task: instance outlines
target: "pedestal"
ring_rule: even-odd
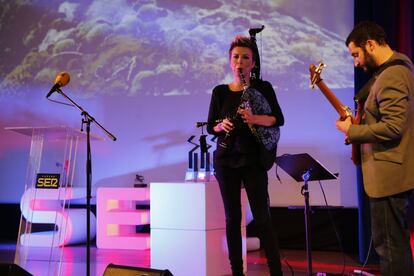
[[[187,276],[194,275],[227,275],[231,273],[227,249],[225,230],[225,219],[223,206],[218,183],[214,182],[155,183],[150,183],[150,195],[151,207],[150,211],[151,229],[151,267],[165,268],[170,270],[175,275]],[[242,235],[244,267],[246,271],[246,234],[244,205],[243,203]],[[241,202],[245,202],[245,194],[243,190]]]

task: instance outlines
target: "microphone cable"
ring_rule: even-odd
[[[359,275],[365,275],[364,272],[364,270],[368,262],[369,258],[370,257],[373,243],[373,238],[371,234],[371,237],[367,254],[363,264],[361,268],[362,269],[354,269],[354,274]]]
[[[48,98],[46,99],[52,102],[60,104],[65,105],[72,107],[74,107],[74,105],[69,103],[67,103],[60,101]]]

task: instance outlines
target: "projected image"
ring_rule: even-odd
[[[329,64],[328,77],[335,80],[333,89],[351,87],[353,79],[352,71],[340,65],[349,63],[342,37],[330,29],[330,25],[322,26],[312,22],[309,17],[292,15],[287,11],[291,5],[284,1],[256,1],[252,2],[221,0],[207,1],[127,0],[88,1],[0,1],[3,9],[0,30],[3,36],[11,39],[1,39],[0,48],[2,55],[0,63],[0,93],[15,94],[27,93],[28,87],[50,85],[57,73],[63,70],[68,71],[72,78],[72,89],[79,91],[87,98],[101,94],[112,95],[185,95],[210,93],[212,87],[218,83],[224,83],[230,78],[228,69],[227,48],[232,37],[238,33],[247,35],[247,31],[250,27],[265,25],[265,30],[257,37],[262,59],[262,71],[265,79],[277,79],[277,84],[282,90],[302,89],[308,86],[309,75],[307,69],[309,63],[315,63],[322,59]]]
[[[262,78],[272,83],[285,118],[278,147],[278,155],[307,152],[343,177],[330,187],[331,204],[353,205],[353,184],[354,168],[350,159],[349,147],[344,146],[343,137],[335,128],[334,122],[339,117],[318,88],[310,90],[309,64],[322,61],[327,65],[322,74],[324,81],[345,105],[353,106],[353,63],[343,42],[353,26],[353,2],[348,0],[320,0],[316,3],[306,0],[65,0],[0,0],[0,120],[0,166],[6,173],[0,175],[0,183],[18,183],[22,188],[30,144],[28,138],[6,131],[4,127],[32,127],[61,125],[79,130],[81,117],[78,110],[55,102],[66,100],[61,93],[53,93],[46,99],[58,73],[64,70],[70,74],[70,83],[61,89],[117,138],[117,142],[103,141],[93,143],[93,187],[132,184],[136,174],[144,175],[148,182],[183,181],[188,165],[188,152],[192,146],[186,140],[192,136],[200,137],[201,129],[195,127],[195,123],[207,120],[212,89],[217,85],[232,82],[228,51],[229,43],[237,34],[249,35],[248,29],[265,26],[264,30],[256,35],[260,57]],[[272,205],[297,205],[301,198],[297,197],[296,185],[270,185]],[[17,189],[13,190],[13,196],[4,184],[0,189],[0,201],[19,201],[21,195]],[[106,137],[99,127],[92,125],[93,134]],[[80,172],[77,185],[84,186],[84,177]],[[216,144],[208,138],[212,157]],[[276,182],[275,174],[269,173],[270,181]],[[280,172],[281,177],[286,183],[291,180]]]

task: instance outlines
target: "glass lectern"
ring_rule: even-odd
[[[79,171],[84,171],[84,164],[77,161],[78,146],[79,142],[86,139],[86,134],[78,130],[63,126],[52,126],[48,127],[6,127],[5,129],[31,137],[30,151],[25,180],[24,192],[20,202],[21,214],[19,232],[16,247],[14,263],[24,268],[31,273],[36,274],[36,268],[30,266],[30,260],[43,260],[48,261],[50,275],[60,275],[64,246],[68,244],[86,242],[87,230],[85,225],[86,215],[86,209],[70,209],[70,201],[74,199],[84,199],[86,195],[84,177],[79,177]],[[91,239],[95,237],[96,229],[95,225],[96,221],[95,217],[91,212]],[[97,136],[90,136],[95,140],[103,140]]]

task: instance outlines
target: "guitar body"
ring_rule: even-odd
[[[351,157],[354,164],[358,166],[361,165],[361,151],[360,144],[352,144],[352,157]],[[357,101],[357,112],[355,117],[352,122],[354,124],[359,124],[361,123],[364,105],[364,101],[362,101],[361,99]]]

